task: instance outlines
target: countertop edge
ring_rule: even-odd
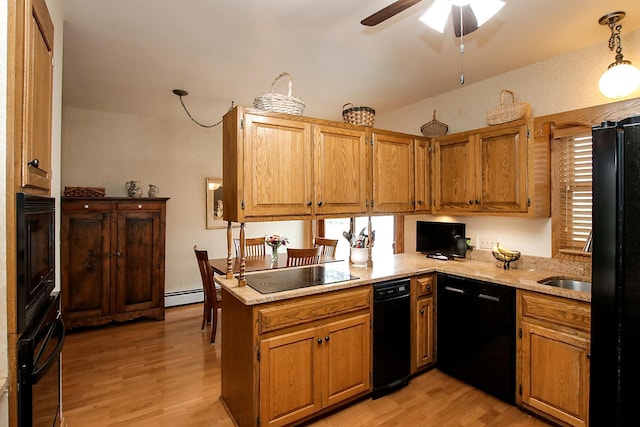
[[[495,263],[467,259],[463,260],[443,261],[428,259],[419,254],[409,254],[405,253],[384,257],[384,259],[374,260],[371,266],[361,268],[350,266],[347,260],[334,265],[360,278],[353,280],[325,285],[321,285],[267,294],[262,294],[248,286],[239,287],[236,279],[227,279],[222,276],[216,276],[215,281],[233,296],[245,305],[255,305],[295,298],[362,286],[385,280],[408,277],[431,273],[443,273],[502,285],[585,302],[591,302],[591,293],[554,287],[540,284],[538,280],[559,275],[558,271],[540,270],[532,270],[503,269],[496,267]],[[580,278],[589,282],[591,278]]]

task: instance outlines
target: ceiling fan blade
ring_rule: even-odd
[[[393,3],[366,18],[361,21],[361,24],[367,26],[374,26],[390,18],[421,1],[422,0],[398,0]]]
[[[462,34],[466,35],[478,29],[477,19],[470,6],[468,5],[460,7],[458,6],[452,5],[452,12],[451,14],[454,28],[454,32],[456,37],[460,37]],[[463,32],[461,32],[460,11],[462,8],[462,16]]]

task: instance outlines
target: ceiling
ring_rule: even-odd
[[[433,1],[424,0],[376,27],[363,27],[359,21],[394,1],[385,0],[60,0],[65,18],[64,37],[63,106],[166,118],[186,118],[172,89],[184,89],[190,93],[183,100],[196,119],[209,124],[218,121],[231,104],[250,105],[255,97],[269,92],[276,76],[285,71],[293,76],[293,96],[306,102],[304,115],[340,121],[342,104],[367,105],[382,113],[458,88],[462,57],[450,21],[442,35],[417,20]],[[496,75],[597,43],[604,43],[602,54],[614,61],[614,54],[606,51],[609,29],[598,24],[598,18],[610,12],[622,10],[628,14],[621,23],[623,55],[640,66],[640,52],[625,51],[624,35],[640,28],[640,0],[505,0],[506,4],[497,15],[476,31],[464,37],[465,53],[463,59],[465,85],[470,85]],[[286,80],[281,79],[275,87],[276,92],[287,93]]]

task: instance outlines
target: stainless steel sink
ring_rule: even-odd
[[[591,292],[591,282],[582,281],[577,279],[562,277],[550,277],[543,279],[539,280],[538,283],[545,285],[574,290],[584,292]]]

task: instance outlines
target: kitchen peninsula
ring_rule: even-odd
[[[472,260],[440,261],[426,258],[418,253],[404,253],[375,260],[366,268],[355,268],[344,262],[332,263],[331,267],[359,278],[330,284],[263,294],[248,286],[239,286],[236,279],[215,278],[222,287],[224,306],[222,313],[222,401],[237,424],[241,426],[287,425],[311,418],[371,393],[371,355],[372,283],[398,278],[411,278],[412,308],[412,359],[418,359],[421,348],[430,348],[433,353],[425,365],[412,360],[412,375],[434,364],[437,359],[433,346],[433,326],[435,317],[435,274],[448,274],[515,288],[517,293],[517,332],[522,329],[524,315],[531,317],[532,328],[525,328],[525,334],[550,325],[550,319],[560,323],[563,334],[568,332],[567,326],[576,327],[578,339],[589,340],[582,321],[590,322],[590,293],[542,285],[538,281],[563,274],[554,271],[497,268],[495,263]],[[537,364],[527,362],[527,368],[523,370],[522,354],[532,357],[529,351],[521,351],[522,341],[535,344],[531,337],[519,335],[517,358],[517,381],[524,393],[515,397],[518,404],[553,420],[561,420],[571,425],[583,425],[580,420],[586,417],[587,400],[582,392],[579,401],[565,413],[563,408],[538,408],[535,394],[528,393],[535,378],[528,370]],[[433,310],[430,327],[427,331],[419,326],[421,309],[417,308],[425,295],[433,299],[428,306]],[[582,386],[588,376],[587,347],[578,356],[586,368],[580,365],[577,379],[566,387]],[[549,305],[540,316],[535,309],[541,305]],[[429,335],[422,342],[416,331]],[[569,319],[562,319],[563,313],[568,313]]]

